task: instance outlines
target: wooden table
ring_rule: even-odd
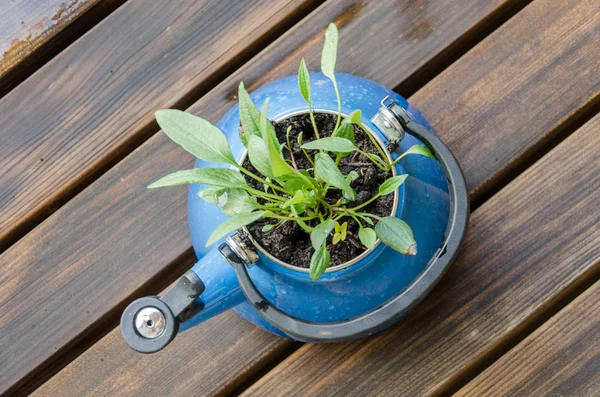
[[[146,396],[254,395],[259,396],[420,396],[457,394],[467,396],[600,396],[600,108],[600,4],[594,0],[382,0],[300,0],[212,1],[84,0],[67,3],[50,0],[3,0],[0,5],[0,49],[5,53],[0,64],[0,392],[8,395],[69,396],[79,395]],[[152,114],[159,108],[186,109],[216,122],[235,101],[236,85],[242,78],[250,90],[296,71],[301,56],[316,70],[325,27],[333,20],[340,29],[339,71],[361,75],[395,89],[420,108],[461,163],[468,181],[473,212],[468,233],[456,263],[425,301],[397,325],[369,339],[334,345],[302,345],[267,334],[228,312],[182,334],[166,349],[152,356],[136,354],[124,344],[117,327],[121,311],[133,298],[161,292],[195,262],[187,230],[185,189],[146,191],[145,186],[167,172],[190,167],[194,159],[161,134]]]

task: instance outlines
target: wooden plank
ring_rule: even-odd
[[[585,292],[522,342],[458,392],[455,396],[493,397],[508,396],[596,396],[600,390],[600,281]]]
[[[119,0],[72,0],[68,1],[60,0],[5,0],[0,6],[2,10],[2,22],[0,26],[0,97],[19,82],[36,67],[40,66],[91,27],[93,23],[100,20],[123,2]]]
[[[332,346],[306,345],[291,355],[246,391],[243,396],[300,395],[320,396],[373,395],[411,395],[426,396],[443,394],[454,381],[476,366],[476,362],[520,330],[528,320],[581,279],[600,275],[600,154],[593,148],[600,146],[600,115],[576,132],[474,212],[461,253],[441,283],[425,301],[397,325],[370,339]]]
[[[23,268],[36,268],[42,274],[64,263],[68,263],[74,275],[59,282],[67,290],[79,291],[85,281],[100,277],[107,281],[95,286],[94,303],[106,311],[128,298],[134,286],[147,283],[157,272],[169,270],[169,266],[189,247],[185,222],[185,189],[144,192],[144,186],[155,178],[169,171],[189,167],[192,161],[160,135],[153,138],[7,252],[15,260],[20,259]],[[397,7],[395,2],[378,2],[374,9],[367,2],[360,11],[344,2],[326,2],[317,11],[192,107],[190,111],[207,116],[214,122],[230,105],[241,77],[253,87],[268,80],[294,73],[301,56],[308,52],[309,65],[316,65],[321,43],[322,31],[333,15],[341,28],[340,70],[347,72],[365,71],[366,76],[396,87],[413,73],[415,66],[405,57],[403,49],[429,42],[424,39],[418,42],[397,39],[397,25],[390,23],[372,23],[372,21],[387,21],[386,16],[408,11]],[[145,368],[138,371],[127,358],[133,353],[126,349],[118,349],[112,346],[122,343],[117,329],[73,363],[71,380],[78,379],[78,386],[62,377],[52,384],[52,388],[66,395],[84,384],[104,390],[119,390],[113,378],[93,377],[91,369],[98,365],[95,355],[118,354],[110,365],[123,362],[120,372],[160,387],[166,394],[168,382],[161,381],[160,368],[173,365],[168,356],[154,359],[155,371],[150,371],[151,365],[140,364]],[[93,267],[89,267],[89,258],[51,256],[53,263],[46,263],[44,252],[50,249],[41,242],[51,243],[45,237],[51,232],[70,245],[86,245],[97,253],[98,260]],[[71,327],[64,341],[97,324],[98,312],[84,313],[85,307],[73,308],[73,300],[65,293],[51,298],[69,310],[78,310],[78,323]],[[226,339],[220,329],[205,324],[187,332],[194,335],[197,348],[214,342],[226,347],[239,339]],[[364,35],[366,28],[386,46],[373,48],[380,57],[358,57],[349,55],[355,38]],[[206,379],[213,379],[221,364],[216,361],[206,361],[203,370],[198,370],[194,379],[181,379],[191,386],[211,391],[214,385]],[[481,161],[494,149],[484,143],[498,133],[517,135],[522,131],[504,131],[499,125],[495,131],[468,130],[463,132],[479,136],[482,143]],[[264,358],[279,355],[281,346],[290,347],[289,343],[271,337],[270,347],[262,352]],[[190,346],[176,339],[169,348],[173,357],[186,357]],[[474,23],[473,7],[461,7],[466,19],[461,23],[455,22],[454,27],[469,28],[468,20]],[[230,351],[237,365],[227,369],[245,375],[243,367],[245,357]],[[87,221],[84,216],[87,212],[109,217],[103,224]],[[451,45],[448,41],[450,34],[439,35],[438,52]],[[37,246],[34,254],[25,254],[18,247]],[[568,77],[574,86],[588,84],[577,80],[575,72]],[[424,16],[418,7],[414,12],[414,25],[419,26],[418,18]],[[70,232],[69,224],[81,225],[81,231]],[[440,7],[438,21],[444,21],[445,10]],[[88,269],[89,273],[75,280],[81,269]],[[130,247],[145,247],[129,256]],[[22,305],[21,310],[31,313],[30,303]],[[544,94],[541,88],[530,85],[530,90]],[[399,68],[379,67],[379,61],[384,65],[396,64]],[[99,235],[92,243],[84,237],[89,235]],[[253,339],[241,336],[244,343],[253,344]],[[434,56],[433,44],[429,43],[429,55]],[[487,10],[486,19],[498,10]],[[455,39],[465,38],[455,30]],[[39,304],[47,305],[47,296]],[[87,301],[80,301],[79,305],[90,305]],[[121,202],[115,204],[115,197],[119,197]],[[128,223],[118,227],[125,218]],[[432,25],[431,32],[439,31]]]
[[[150,7],[145,0],[132,0],[122,6],[0,101],[0,134],[4,154],[0,170],[0,251],[18,238],[84,186],[87,180],[96,177],[158,129],[152,117],[157,108],[181,106],[212,87],[279,34],[281,30],[316,4],[318,0],[286,0],[250,2],[212,0],[175,2],[160,2]]]
[[[11,368],[0,372],[0,386],[7,388],[23,385],[33,388],[70,359],[70,351],[88,347],[80,341],[90,334],[96,335],[113,327],[125,303],[141,293],[137,288],[141,286],[155,293],[166,285],[165,274],[175,275],[182,272],[182,259],[192,260],[185,217],[185,189],[149,193],[144,186],[171,170],[191,167],[192,160],[160,134],[151,139],[1,256],[0,263],[4,271],[0,291],[0,305],[11,309],[0,313],[0,325],[6,332],[0,335],[2,345],[11,347],[0,352],[0,364],[11,358]],[[272,79],[296,72],[301,55],[307,54],[310,65],[317,65],[324,28],[333,18],[341,28],[342,46],[338,62],[340,70],[363,74],[392,86],[402,83],[422,66],[475,34],[515,2],[481,0],[475,3],[469,0],[443,5],[422,6],[410,1],[402,8],[394,1],[358,4],[347,0],[328,2],[195,105],[191,110],[215,122],[233,102],[238,81],[243,78],[253,87],[262,82],[263,76]],[[195,333],[199,346],[208,343],[233,344],[241,335],[229,340],[220,329],[207,325],[201,334]],[[354,45],[367,31],[374,40],[386,45],[370,49],[377,57],[358,56]],[[428,25],[419,42],[414,43],[414,36],[398,36],[398,26],[392,21],[402,19],[409,30]],[[207,361],[203,387],[211,391],[216,382],[205,382],[206,377],[212,378],[219,367],[217,362]],[[230,364],[229,371],[242,377],[245,372],[244,362],[252,358],[235,355],[237,367]],[[271,337],[269,348],[264,350],[263,357],[278,353],[285,342]],[[454,24],[446,24],[447,15],[453,15]],[[243,338],[246,343],[254,343],[252,338]],[[37,325],[41,322],[48,323],[43,329]],[[53,288],[40,288],[50,282]],[[110,130],[105,129],[98,133],[109,134]],[[122,349],[123,354],[131,355],[130,351]]]

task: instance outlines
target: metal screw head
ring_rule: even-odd
[[[138,333],[143,337],[149,339],[154,339],[162,335],[166,327],[166,320],[164,314],[158,309],[154,307],[145,307],[136,314],[135,321],[135,326]]]

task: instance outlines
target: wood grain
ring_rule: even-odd
[[[11,261],[20,261],[22,269],[37,269],[32,281],[47,273],[49,279],[57,279],[56,286],[62,293],[37,296],[19,307],[32,322],[25,322],[19,330],[27,334],[27,340],[38,340],[28,327],[36,321],[34,306],[54,304],[73,314],[75,321],[66,329],[48,329],[43,345],[32,347],[32,356],[55,357],[47,345],[56,344],[63,347],[87,329],[97,326],[99,315],[129,299],[135,286],[147,284],[159,271],[167,271],[189,247],[185,222],[185,189],[146,192],[143,187],[152,180],[172,170],[190,167],[192,160],[177,149],[161,134],[151,139],[3,255]],[[465,29],[472,29],[476,20],[474,12],[484,19],[497,12],[499,8],[489,8],[489,2],[479,3],[480,7],[461,7],[456,10],[466,16],[463,22],[456,20],[453,25],[454,35],[447,31],[439,36],[437,27],[432,26],[422,40],[398,39],[396,25],[391,23],[375,23],[401,12],[408,13],[417,27],[423,14],[422,8],[399,9],[396,2],[364,3],[362,9],[351,2],[326,2],[313,14],[194,105],[190,110],[215,122],[232,103],[239,80],[243,78],[252,87],[282,76],[294,73],[301,56],[307,53],[309,65],[317,65],[323,29],[332,18],[341,26],[341,46],[339,65],[340,71],[360,73],[391,86],[398,86],[425,62],[413,65],[403,50],[426,43],[430,55],[434,56],[464,37]],[[79,388],[74,382],[105,390],[119,390],[114,377],[94,377],[95,357],[105,354],[118,354],[111,363],[120,367],[120,373],[134,374],[139,381],[150,382],[167,394],[170,383],[162,381],[160,369],[178,363],[167,356],[154,360],[156,371],[146,369],[137,371],[129,357],[135,354],[126,349],[114,349],[114,343],[121,343],[117,329],[70,365],[68,379],[60,375],[39,391],[68,395],[70,390]],[[234,350],[220,356],[205,362],[203,368],[196,371],[194,380],[180,378],[194,387],[210,390],[216,371],[232,366],[236,372],[235,362],[243,362],[246,358]],[[506,130],[498,125],[494,131],[463,129],[463,135],[477,135],[481,142],[481,151],[477,161],[484,162],[496,147],[485,143],[503,133],[507,140],[519,136],[521,130]],[[226,339],[222,329],[203,326],[187,331],[195,336],[196,349],[208,344],[227,346],[239,340]],[[378,57],[358,57],[349,55],[355,39],[364,35],[366,29],[384,45],[369,47]],[[91,258],[80,253],[72,255],[45,255],[50,252],[60,253],[56,246],[85,246],[83,251],[94,250],[95,266],[90,266]],[[271,338],[268,347],[263,349],[263,362],[291,345],[276,338]],[[89,300],[71,295],[96,278],[101,279]],[[190,346],[176,339],[169,348],[174,357],[186,357]],[[528,85],[528,95],[532,98],[545,95],[542,81],[537,85]],[[70,273],[59,279],[52,269],[62,264],[69,267]],[[453,7],[447,10],[435,3],[430,9],[437,9],[441,22]],[[84,215],[89,212],[108,219],[101,222],[88,221]],[[431,33],[440,40],[436,46],[426,37]],[[573,85],[581,84],[574,71],[570,77]],[[254,339],[241,335],[243,342],[251,345]],[[468,61],[476,64],[481,63],[480,54]],[[572,110],[566,106],[558,110],[567,115]],[[92,300],[97,310],[87,313]],[[17,344],[20,338],[13,333],[11,341]],[[8,317],[4,321],[9,321],[8,328],[17,327]],[[445,88],[435,85],[441,97]],[[549,128],[559,128],[564,118]],[[72,232],[69,227],[74,224],[80,227]],[[497,92],[497,100],[504,98],[502,92]],[[457,135],[452,145],[461,144]],[[445,127],[443,120],[438,120],[438,126]],[[539,117],[555,117],[550,113]],[[488,106],[495,105],[489,97]],[[22,296],[33,291],[25,289]],[[26,247],[36,247],[27,253]],[[91,241],[89,236],[100,236]],[[547,66],[537,63],[539,69]],[[442,128],[439,133],[446,139]],[[513,49],[505,48],[507,54]]]
[[[600,64],[598,56],[600,49],[600,8],[596,1],[548,0],[536,0],[507,23],[411,98],[411,103],[421,107],[431,123],[452,147],[455,153],[464,163],[469,185],[475,198],[491,187],[503,174],[515,170],[534,149],[560,133],[559,125],[569,125],[565,121],[575,119],[582,112],[600,103]],[[485,143],[489,155],[481,158],[481,136],[470,131],[479,131],[491,135]]]
[[[2,12],[2,22],[0,26],[0,97],[19,83],[22,79],[59,52],[87,30],[95,22],[100,20],[124,1],[117,0],[4,0],[0,4]]]
[[[473,213],[466,238],[458,258],[440,284],[424,302],[395,326],[369,339],[337,345],[304,345],[246,391],[243,396],[337,396],[360,395],[394,396],[398,395],[419,396],[438,395],[447,390],[447,386],[503,341],[519,331],[529,319],[584,277],[600,277],[600,154],[591,148],[600,146],[600,114],[570,137]]]
[[[53,211],[85,184],[86,179],[97,177],[126,153],[157,130],[152,113],[159,108],[181,106],[194,97],[211,88],[278,35],[280,29],[300,15],[304,15],[318,0],[287,0],[248,2],[211,0],[175,2],[159,2],[150,7],[145,0],[134,0],[126,3],[0,101],[0,137],[3,149],[3,161],[0,167],[0,251]]]
[[[600,281],[584,293],[512,350],[458,392],[455,396],[471,396],[475,397],[494,396],[567,396],[590,397],[597,396],[600,389]]]
[[[0,326],[6,330],[0,341],[7,349],[0,352],[0,361],[11,356],[11,369],[1,371],[4,388],[25,384],[32,389],[40,379],[40,374],[55,371],[65,354],[87,334],[111,323],[104,319],[111,316],[116,326],[119,309],[139,293],[136,288],[155,284],[154,294],[167,283],[160,279],[167,273],[177,274],[177,266],[190,250],[185,215],[185,189],[146,191],[145,185],[171,170],[188,168],[193,160],[159,134],[151,139],[7,251],[0,258],[0,265],[5,271],[0,304],[12,310],[0,313]],[[478,24],[494,19],[510,3],[482,1],[441,6],[438,2],[420,3],[411,2],[400,8],[395,1],[359,3],[331,0],[193,106],[191,111],[216,121],[232,103],[238,82],[242,78],[252,86],[295,72],[301,56],[307,53],[310,66],[316,65],[325,27],[333,18],[341,29],[341,49],[338,63],[340,71],[360,73],[391,86],[399,85],[424,64],[438,55],[479,29]],[[190,385],[207,390],[220,390],[215,384],[222,368],[229,368],[232,378],[247,376],[243,362],[254,360],[240,351],[228,350],[218,357],[213,354],[202,355],[177,339],[169,348],[175,357],[192,353],[205,360]],[[156,373],[148,370],[135,371],[130,356],[140,357],[127,349],[115,349],[112,344],[121,342],[116,329],[98,347],[98,354],[115,354],[112,364],[128,361],[117,373],[136,373],[166,390],[171,383],[162,381],[159,375],[161,366],[172,365],[167,356],[154,360]],[[221,322],[218,326],[202,326],[189,331],[198,347],[211,344],[226,346],[242,341],[252,347],[255,338],[251,335],[223,333]],[[112,383],[113,378],[94,379],[96,362],[91,353],[84,356],[74,372],[86,374],[71,378],[79,384],[108,382],[99,389],[119,388],[119,383]],[[402,14],[407,26],[421,27],[422,18],[442,24],[444,29],[430,24],[417,41],[411,36],[398,36],[398,26],[390,22]],[[378,57],[358,57],[350,55],[354,44],[367,30],[372,38],[386,46],[370,48]],[[262,359],[254,361],[262,364],[289,346],[290,342],[271,337],[261,351]],[[58,394],[65,395],[79,387],[60,380],[54,387],[63,388]],[[446,26],[447,15],[452,15],[454,23]],[[417,61],[406,53],[422,55]],[[41,320],[48,323],[43,329],[38,326]],[[40,288],[50,281],[52,288]]]

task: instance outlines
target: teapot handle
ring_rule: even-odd
[[[441,165],[448,181],[450,201],[449,221],[442,244],[425,269],[409,287],[379,307],[367,313],[345,321],[329,322],[312,322],[299,319],[283,312],[271,304],[258,290],[251,280],[244,262],[227,244],[223,244],[218,248],[225,258],[234,268],[241,288],[248,301],[266,321],[293,338],[304,341],[315,342],[341,342],[356,339],[376,332],[397,320],[415,306],[423,296],[432,289],[455,257],[466,230],[469,214],[469,199],[465,179],[458,163],[450,151],[434,133],[412,119],[405,109],[398,106],[390,108],[392,115],[399,124],[428,146]]]

